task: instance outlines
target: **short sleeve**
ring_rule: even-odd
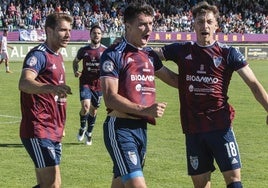
[[[26,57],[23,65],[23,69],[30,69],[38,73],[43,70],[46,66],[46,59],[45,54],[41,51],[32,51],[34,52],[30,52]]]

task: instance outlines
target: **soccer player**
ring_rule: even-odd
[[[62,146],[61,142],[66,119],[66,105],[67,95],[71,93],[71,89],[65,82],[65,69],[62,55],[60,53],[60,48],[66,47],[70,40],[71,26],[73,19],[68,14],[62,13],[55,13],[47,16],[45,26],[45,30],[47,38],[45,42],[37,46],[28,53],[25,58],[21,75],[19,82],[19,88],[21,92],[21,108],[22,118],[20,126],[20,136],[23,144],[34,163],[35,167],[37,182],[36,188],[41,187],[52,187],[59,188],[61,185],[60,165],[62,150]]]
[[[186,149],[188,168],[188,174],[191,176],[194,186],[200,188],[209,188],[211,184],[211,174],[215,169],[213,162],[215,160],[223,175],[227,188],[242,188],[240,168],[241,170],[241,164],[237,141],[236,141],[232,126],[232,122],[235,112],[233,108],[228,102],[228,98],[227,93],[232,74],[235,70],[251,90],[257,101],[268,111],[268,97],[266,92],[253,73],[244,57],[239,50],[230,46],[218,42],[214,40],[214,34],[218,26],[219,11],[216,6],[211,5],[206,2],[199,2],[192,10],[194,21],[194,27],[196,34],[197,42],[179,42],[167,45],[161,48],[160,55],[161,59],[172,60],[179,66],[179,87],[180,111],[182,127],[186,140]]]
[[[125,35],[122,41],[106,49],[101,58],[101,86],[104,100],[108,114],[103,126],[104,132],[104,142],[113,162],[113,171],[112,188],[147,188],[143,172],[143,167],[145,159],[147,143],[147,123],[155,124],[155,118],[163,116],[166,106],[166,102],[155,102],[156,91],[155,86],[155,76],[156,76],[171,86],[178,87],[178,75],[168,69],[164,66],[155,52],[150,48],[146,46],[152,31],[154,11],[151,6],[144,4],[130,4],[125,10],[124,14],[125,30]]]
[[[8,48],[13,49],[13,47],[9,45],[8,46],[8,41],[7,37],[8,35],[8,31],[9,30],[5,29],[3,30],[3,34],[0,39],[0,53],[1,55],[0,60],[0,64],[2,64],[4,60],[5,64],[6,70],[6,73],[12,73],[12,71],[10,71],[9,66],[9,55],[7,49]]]
[[[80,116],[80,126],[77,137],[78,141],[82,141],[85,135],[86,137],[85,145],[92,145],[92,133],[96,119],[97,113],[97,109],[99,108],[102,96],[100,85],[100,57],[106,48],[105,46],[101,44],[102,32],[100,25],[93,25],[90,30],[90,35],[91,43],[79,49],[75,58],[73,61],[73,70],[75,77],[79,77],[80,98],[81,104],[81,109],[79,114]],[[83,59],[83,65],[82,72],[79,71],[79,62]]]

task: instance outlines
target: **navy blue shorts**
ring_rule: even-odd
[[[143,175],[142,171],[145,159],[147,143],[147,124],[144,120],[140,120],[128,119],[112,117],[108,116],[105,121],[103,126],[104,134],[104,139],[105,145],[112,159],[114,164],[113,169],[114,177],[118,177],[121,176],[124,183],[124,178],[128,179]],[[125,176],[129,174],[132,175]]]
[[[29,154],[34,163],[36,168],[42,168],[51,166],[55,166],[60,164],[62,149],[62,144],[59,142],[55,142],[48,139],[30,138],[29,139],[21,138],[21,140],[25,148]]]
[[[186,135],[186,151],[187,155],[188,175],[198,175],[210,171],[214,171],[215,167],[213,164],[215,160],[221,172],[237,169],[241,167],[240,155],[236,139],[232,128],[227,128],[229,129],[224,130],[209,132],[208,133],[190,134]]]
[[[81,86],[80,89],[80,101],[87,99],[90,99],[91,100],[91,104],[96,108],[97,108],[101,105],[100,104],[102,97],[102,92],[100,91],[95,91],[87,87]]]

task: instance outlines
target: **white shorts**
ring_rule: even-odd
[[[2,52],[0,55],[2,56],[0,58],[3,59],[8,59],[8,52],[4,51],[6,52]]]

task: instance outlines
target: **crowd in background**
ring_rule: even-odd
[[[21,29],[43,29],[46,18],[46,16],[52,12],[66,12],[74,17],[73,29],[81,30],[90,29],[92,25],[99,23],[105,33],[122,33],[124,30],[124,26],[122,16],[123,8],[133,0],[0,0],[0,28],[6,28],[10,31]],[[253,33],[268,34],[268,0],[206,0],[210,3],[214,4],[219,8],[221,15],[219,22],[219,28],[218,32],[227,33]],[[167,32],[171,31],[178,32],[193,32],[192,23],[193,21],[191,11],[191,7],[199,1],[197,0],[144,0],[155,8],[155,14],[154,31],[158,31]]]

